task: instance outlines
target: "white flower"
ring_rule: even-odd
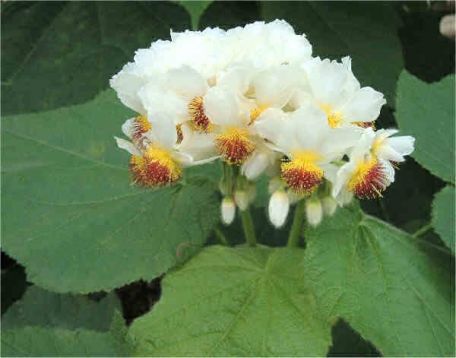
[[[414,138],[409,136],[388,138],[397,132],[396,130],[380,130],[376,132],[370,128],[366,128],[359,142],[349,155],[349,162],[341,166],[337,172],[336,176],[332,178],[333,184],[333,197],[347,197],[350,193],[355,195],[360,198],[374,198],[380,196],[383,191],[394,181],[394,168],[391,161],[400,162],[404,160],[404,155],[412,154],[413,148]]]
[[[323,181],[324,167],[333,160],[342,156],[345,150],[354,145],[359,137],[359,129],[350,127],[334,129],[329,126],[322,111],[310,102],[306,102],[297,111],[286,113],[276,109],[268,109],[256,120],[254,125],[259,135],[271,142],[274,148],[285,155],[290,160],[281,164],[281,176],[292,191],[301,194],[309,194]]]
[[[297,35],[292,26],[283,20],[276,20],[270,23],[258,22],[248,24],[244,27],[238,27],[227,31],[227,35],[232,44],[232,48],[234,49],[233,62],[247,62],[258,69],[263,69],[284,63],[294,64],[309,60],[312,52],[312,47],[304,35]]]
[[[351,61],[349,57],[343,58],[341,63],[326,59],[322,60],[317,57],[305,63],[303,67],[306,73],[311,96],[326,114],[328,122],[333,128],[348,124],[358,124],[366,126],[368,122],[372,122],[378,118],[381,108],[386,102],[382,94],[369,87],[361,87],[352,72],[351,67]]]
[[[226,225],[230,225],[234,220],[236,208],[235,204],[232,198],[228,197],[224,197],[222,201],[221,206],[221,212],[222,222]]]
[[[289,200],[287,193],[283,190],[279,189],[273,193],[270,199],[268,209],[269,218],[272,224],[277,228],[279,228],[283,226],[286,220],[289,210],[290,205]]]
[[[156,122],[152,125],[143,117],[139,117],[142,119],[135,118],[127,120],[122,127],[124,134],[132,140],[132,142],[119,138],[115,137],[118,147],[127,151],[132,155],[130,162],[130,168],[135,182],[144,186],[160,186],[169,184],[179,180],[182,174],[182,167],[201,164],[216,158],[211,156],[212,143],[208,142],[208,138],[202,135],[186,130],[184,126],[181,129],[184,135],[180,142],[178,135],[178,128],[168,119],[158,117]],[[135,129],[137,121],[142,122],[146,122],[150,124],[150,128],[138,137],[138,131]]]
[[[337,204],[336,200],[332,197],[331,196],[327,196],[322,199],[321,200],[323,210],[324,214],[328,216],[332,216],[335,212],[337,208]]]
[[[317,198],[312,198],[307,200],[306,201],[305,206],[307,222],[312,226],[317,226],[321,221],[323,217],[323,211],[321,201]]]
[[[248,208],[249,204],[249,197],[248,192],[247,192],[244,190],[236,190],[234,194],[234,199],[236,204],[241,211],[245,211]]]

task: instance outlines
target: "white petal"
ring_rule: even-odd
[[[349,155],[350,161],[357,162],[364,159],[370,152],[370,150],[375,139],[375,133],[371,128],[362,129],[363,132],[358,142],[352,150]]]
[[[183,97],[188,101],[195,97],[199,96],[203,96],[206,92],[208,87],[206,81],[198,72],[191,68],[187,66],[183,66],[177,69],[174,69],[168,72],[166,80],[167,81],[166,86],[177,94]]]
[[[226,225],[230,225],[233,221],[235,216],[235,212],[236,208],[233,199],[229,198],[230,197],[226,197],[222,199],[221,208],[221,212],[222,222]]]
[[[385,177],[386,181],[386,185],[388,186],[395,181],[395,172],[394,168],[390,162],[388,161],[380,160],[379,162],[383,168],[383,173]]]
[[[177,146],[177,150],[188,155],[194,159],[192,160],[199,163],[200,165],[203,160],[205,161],[209,159],[213,160],[218,157],[215,145],[215,136],[210,133],[200,133],[192,131],[185,123],[182,127],[183,139],[181,143]]]
[[[131,139],[133,135],[134,131],[134,127],[135,117],[128,119],[123,123],[121,127],[122,131],[127,137]]]
[[[166,113],[171,120],[176,124],[178,124],[188,120],[188,103],[184,98],[169,90],[153,83],[147,83],[138,93],[147,111],[147,117],[152,123],[156,122],[156,118],[157,114]]]
[[[349,149],[354,147],[358,143],[361,136],[363,132],[362,128],[355,126],[348,126],[332,129],[321,145],[320,153],[324,156],[326,161],[331,161],[339,158],[345,154]]]
[[[376,91],[370,87],[363,87],[352,96],[347,103],[340,108],[341,111],[345,120],[349,122],[370,122],[376,120],[380,113],[381,108],[386,102],[382,93]]]
[[[306,207],[305,205],[306,212],[306,216],[308,223],[312,226],[317,226],[321,221],[323,217],[323,210],[321,202],[319,199],[310,199],[306,200]]]
[[[116,141],[118,147],[125,150],[131,154],[134,155],[141,156],[142,154],[136,146],[132,143],[126,140],[116,137],[114,137]]]
[[[239,107],[239,102],[234,94],[221,88],[215,87],[211,87],[208,91],[204,98],[204,110],[209,119],[215,124],[222,126],[245,126],[245,119]]]
[[[289,101],[293,94],[296,87],[297,80],[304,77],[305,75],[295,68],[291,68],[290,66],[280,66],[280,67],[260,72],[255,78],[252,83],[255,91],[255,98],[260,104],[275,107],[282,108]]]
[[[335,198],[339,197],[338,196],[343,190],[346,186],[352,175],[353,174],[356,167],[356,164],[352,162],[348,162],[340,167],[336,175],[336,179],[334,183],[333,181],[332,196]]]
[[[255,151],[244,163],[241,168],[242,174],[246,176],[250,180],[254,180],[263,173],[270,163],[270,156],[274,154],[270,153],[267,153],[263,151]]]
[[[279,191],[274,192],[271,197],[269,202],[268,209],[269,218],[272,224],[277,228],[279,228],[283,226],[286,220],[289,210],[289,205],[290,207],[288,195],[282,190],[277,190]]]
[[[340,102],[340,96],[344,89],[344,84],[349,78],[350,71],[347,69],[346,65],[326,59],[322,60],[317,57],[305,63],[303,66],[306,72],[310,87],[313,95],[318,102],[334,106],[335,105]]]
[[[269,108],[260,115],[254,123],[253,128],[259,136],[274,144],[279,150],[288,155],[292,149],[298,146],[294,132],[294,128],[282,110],[275,108]]]
[[[156,113],[152,121],[152,128],[151,132],[158,143],[164,147],[169,149],[173,148],[176,144],[177,138],[177,133],[176,126],[168,114],[164,113]]]
[[[414,150],[414,146],[415,138],[411,136],[397,136],[399,137],[395,137],[389,138],[385,140],[385,144],[390,146],[392,148],[398,153],[403,156],[408,155],[410,155]]]
[[[137,112],[145,115],[145,109],[138,95],[138,92],[142,86],[146,83],[145,77],[141,75],[140,71],[135,63],[127,63],[118,74],[114,75],[110,81],[110,85],[116,91],[119,98],[123,104]]]

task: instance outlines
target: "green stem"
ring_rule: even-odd
[[[431,223],[425,225],[416,231],[412,236],[416,238],[420,237],[421,236],[427,232],[432,229],[432,227]]]
[[[215,236],[220,242],[222,244],[226,246],[230,245],[229,244],[228,241],[223,233],[219,228],[215,228],[214,231]]]
[[[240,211],[244,233],[247,244],[252,247],[256,246],[256,238],[255,231],[251,214],[249,209],[247,209],[243,211]]]
[[[305,199],[298,202],[295,210],[293,222],[290,231],[287,246],[290,247],[298,247],[301,236],[301,233],[304,220],[305,212]]]

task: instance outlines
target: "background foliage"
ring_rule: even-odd
[[[443,13],[430,3],[275,2],[206,2],[180,1],[172,2],[2,2],[2,243],[2,349],[5,355],[126,355],[130,354],[257,355],[454,355],[454,42],[439,35],[438,24]],[[214,246],[201,250],[205,243],[217,243],[214,229],[221,230],[233,244],[244,241],[237,222],[227,229],[218,224],[217,164],[191,169],[178,187],[149,192],[129,185],[126,155],[117,149],[112,139],[129,113],[108,89],[108,79],[132,58],[135,49],[148,46],[154,40],[169,37],[169,31],[212,26],[227,28],[258,20],[270,20],[281,17],[308,36],[316,55],[334,58],[352,55],[354,72],[363,83],[384,92],[388,100],[377,127],[396,127],[417,138],[415,154],[397,173],[397,180],[381,200],[361,203],[365,214],[355,205],[339,212],[317,228],[304,231],[306,250],[274,248],[249,249]],[[262,180],[253,212],[261,244],[276,247],[284,244],[288,227],[276,231],[266,222],[267,191]],[[163,298],[150,310],[161,290],[158,277],[172,269],[163,279]],[[127,331],[126,323],[139,316]]]

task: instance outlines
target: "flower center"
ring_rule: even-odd
[[[253,151],[255,149],[255,145],[250,138],[249,134],[247,129],[239,128],[229,128],[221,134],[216,137],[216,144],[218,149],[224,160],[230,164],[235,164],[239,165],[243,163]]]
[[[259,105],[251,110],[250,113],[250,119],[249,124],[251,124],[269,107],[266,105]]]
[[[371,199],[381,196],[381,192],[385,190],[388,184],[385,175],[383,166],[374,158],[369,160],[360,162],[357,166],[354,173],[348,183],[348,189],[354,193],[357,197],[362,199],[365,198]]]
[[[154,146],[149,146],[146,150],[145,154],[142,156],[133,155],[130,160],[130,169],[133,175],[134,182],[140,185],[149,187],[166,185],[175,182],[181,177],[182,171],[180,167],[172,157],[170,152],[164,149]]]
[[[190,117],[191,122],[194,130],[202,132],[207,132],[211,131],[212,127],[209,119],[204,112],[203,97],[199,96],[193,98],[188,105],[188,110]]]
[[[152,126],[150,122],[148,120],[146,116],[140,115],[134,119],[133,132],[132,136],[134,140],[139,140],[143,135],[144,134],[150,130],[151,130]]]
[[[342,115],[341,113],[337,111],[333,111],[332,107],[330,105],[324,104],[320,104],[320,108],[324,111],[327,117],[328,123],[331,128],[335,128],[340,126],[342,122]]]
[[[292,155],[292,160],[282,163],[281,166],[282,178],[290,188],[290,189],[299,194],[309,194],[315,190],[322,181],[323,175],[323,171],[316,163],[320,155],[312,152],[305,151],[303,152],[297,152]]]

